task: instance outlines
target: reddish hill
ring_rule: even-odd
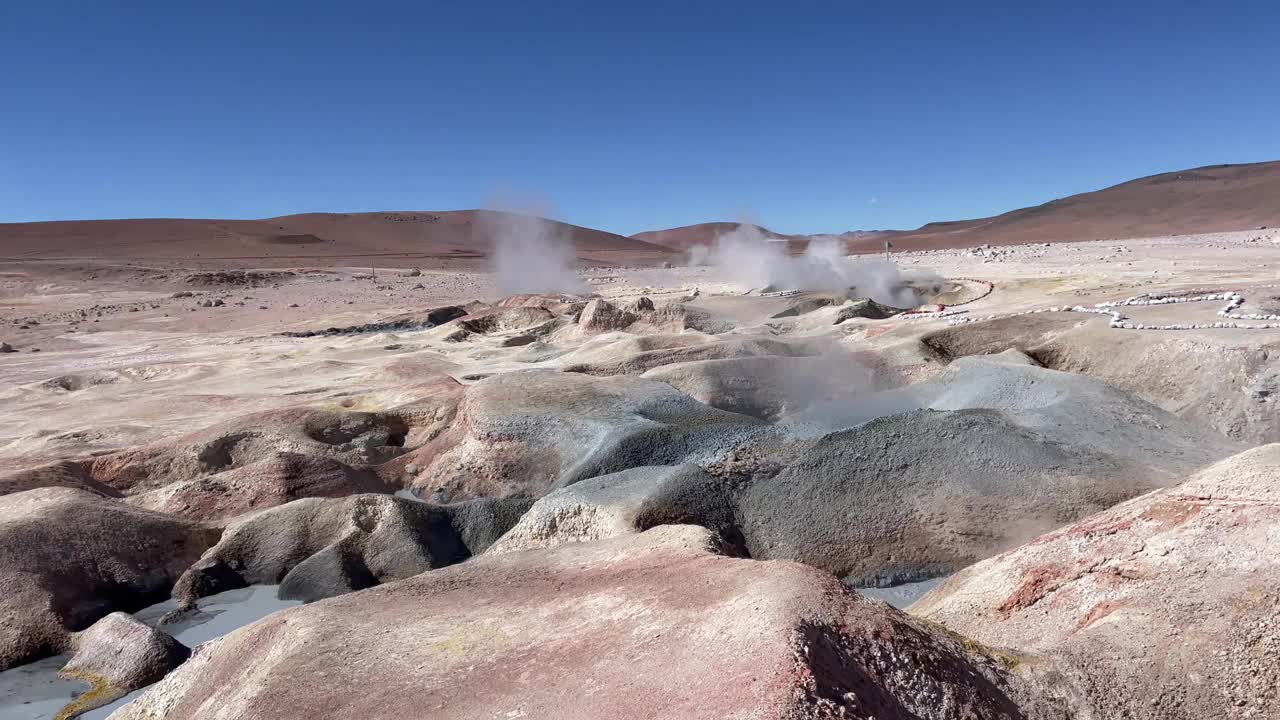
[[[901,250],[968,247],[984,244],[1011,244],[1054,241],[1075,241],[1238,230],[1280,225],[1280,161],[1249,164],[1209,166],[1141,178],[1093,192],[1079,194],[987,218],[931,223],[911,231],[855,231],[842,234],[852,252],[880,252],[887,236]],[[644,232],[633,237],[679,249],[713,243],[716,237],[737,227],[738,223],[706,223],[667,230]],[[767,236],[795,241],[797,249],[808,236],[784,235],[764,230]]]
[[[1280,161],[1248,164],[1210,166],[1155,175],[1013,211],[993,217],[962,221],[931,223],[916,230],[892,233],[895,248],[914,249],[1055,241],[1078,241],[1241,230],[1280,225]],[[875,250],[876,243],[855,243],[855,250]]]
[[[359,265],[421,260],[426,264],[457,266],[480,261],[489,254],[495,233],[523,221],[517,216],[490,211],[467,210],[438,212],[316,213],[257,220],[155,219],[46,222],[0,224],[0,257],[37,260],[70,259],[135,260],[150,262],[181,261],[196,264],[217,264],[224,261],[257,266],[305,265],[310,266]],[[548,220],[540,229],[557,238],[572,238],[578,257],[587,263],[614,264],[642,264],[660,262],[675,254],[670,249],[607,232]]]

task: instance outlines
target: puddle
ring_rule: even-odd
[[[56,673],[68,660],[68,656],[57,656],[0,672],[0,720],[52,720],[63,707],[87,688],[83,683],[59,678]],[[200,602],[200,612],[161,628],[189,647],[214,639],[284,608],[301,605],[301,601],[286,601],[276,598],[276,586],[254,586],[225,592],[205,598]],[[170,599],[134,613],[134,617],[152,626],[157,626],[161,617],[177,607],[177,600]],[[144,689],[130,694],[108,705],[81,715],[82,720],[104,720],[115,710],[142,693]]]
[[[942,583],[946,578],[940,577],[922,581],[902,584],[895,586],[883,588],[857,588],[857,592],[872,599],[881,600],[899,609],[905,609],[928,592]]]

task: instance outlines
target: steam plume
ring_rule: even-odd
[[[576,260],[573,241],[566,227],[535,215],[516,212],[483,211],[477,221],[480,232],[493,241],[492,268],[498,289],[503,294],[540,293],[555,293],[578,294],[585,292],[585,285],[575,272]]]
[[[757,226],[744,224],[718,238],[713,247],[695,246],[688,253],[692,265],[711,265],[726,279],[751,288],[770,288],[776,290],[814,290],[846,292],[899,308],[914,307],[920,303],[920,295],[912,285],[923,280],[935,282],[941,279],[918,274],[907,277],[894,264],[878,258],[847,258],[844,240],[834,236],[814,236],[802,255],[788,255],[785,242],[769,240]]]

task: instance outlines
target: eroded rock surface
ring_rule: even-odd
[[[116,714],[116,720],[310,717],[316,719],[433,716],[456,718],[528,717],[583,718],[928,718],[1065,718],[995,659],[966,650],[959,640],[883,605],[856,597],[828,575],[792,562],[761,563],[716,555],[716,537],[699,527],[663,526],[638,535],[539,551],[481,556],[467,563],[378,588],[281,612],[199,648],[190,661]]]
[[[229,525],[220,541],[181,576],[172,594],[186,605],[206,596],[254,584],[279,584],[281,598],[310,601],[369,587],[457,563],[485,549],[513,524],[530,502],[517,498],[500,500],[484,499],[451,506],[440,506],[384,495],[365,494],[333,499],[306,498],[250,515]]]
[[[184,520],[131,507],[118,500],[71,488],[42,488],[0,497],[0,620],[0,670],[67,650],[72,633],[84,629],[112,611],[133,611],[166,598],[179,575],[217,540],[218,532]]]
[[[1025,545],[961,571],[911,607],[911,611],[979,641],[1040,656],[1046,671],[1066,676],[1082,704],[1104,717],[1180,719],[1205,718],[1275,718],[1280,698],[1280,562],[1275,551],[1280,544],[1280,444],[1244,452],[1212,466],[1181,485],[1153,492],[1038,538]]]
[[[448,449],[424,448],[423,470],[414,481],[414,489],[423,497],[443,496],[445,500],[482,496],[525,495],[535,497],[583,479],[639,466],[705,462],[746,442],[753,433],[768,432],[768,427],[756,419],[710,408],[663,383],[631,377],[603,378],[546,370],[509,372],[482,380],[468,389],[453,427],[438,443]]]
[[[82,681],[90,685],[90,690],[77,698],[71,708],[77,713],[105,705],[129,693],[158,681],[188,658],[191,650],[165,632],[151,627],[122,612],[114,612],[94,623],[91,627],[74,635],[71,642],[74,654],[59,674]],[[61,713],[61,717],[74,717],[70,708]]]
[[[736,537],[734,512],[720,480],[691,465],[636,468],[590,479],[556,490],[538,500],[511,530],[487,551],[492,554],[552,546],[569,542],[586,542],[640,532],[659,525],[676,524],[694,524],[712,529],[730,538]]]

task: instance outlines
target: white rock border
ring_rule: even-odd
[[[1280,329],[1280,322],[1272,322],[1261,324],[1248,324],[1232,322],[1171,324],[1163,325],[1136,323],[1115,308],[1213,301],[1227,301],[1226,305],[1217,312],[1219,316],[1233,320],[1261,320],[1280,321],[1280,316],[1271,314],[1238,314],[1233,312],[1246,302],[1244,296],[1236,291],[1203,295],[1160,296],[1147,293],[1131,297],[1123,301],[1097,303],[1093,307],[1079,306],[1058,306],[1002,315],[990,315],[984,318],[964,317],[947,317],[947,324],[955,325],[1006,317],[1053,312],[1071,312],[1109,315],[1111,319],[1109,325],[1112,329],[1138,330],[1250,329]],[[922,313],[915,317],[946,317],[945,313]]]

